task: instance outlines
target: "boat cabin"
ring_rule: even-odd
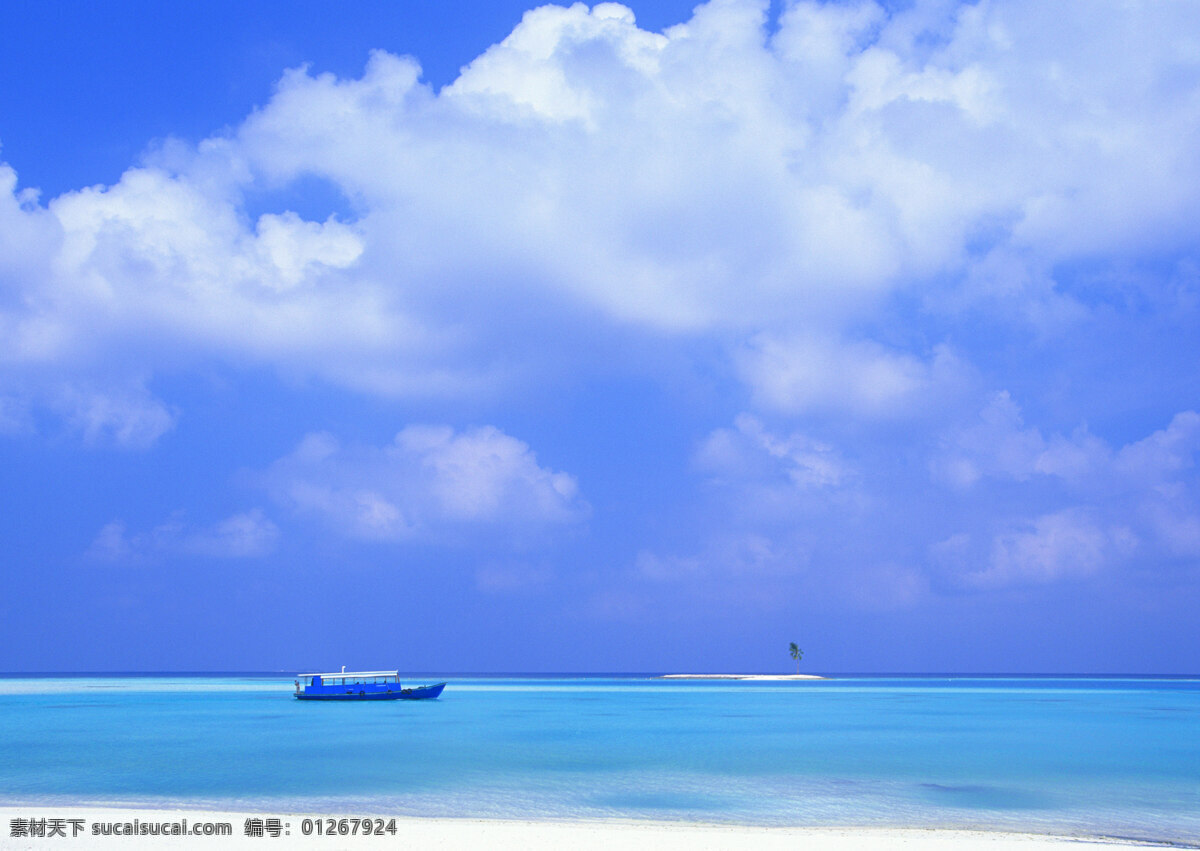
[[[402,689],[398,671],[381,671],[347,672],[343,668],[342,672],[299,674],[295,684],[295,697],[303,699],[356,699],[385,698],[391,695],[399,695]]]

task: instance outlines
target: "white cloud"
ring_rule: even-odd
[[[1039,475],[1062,479],[1067,482],[1111,491],[1150,490],[1172,481],[1194,465],[1194,455],[1200,448],[1200,414],[1188,410],[1175,415],[1168,427],[1116,450],[1082,426],[1068,437],[1057,433],[1047,439],[1037,427],[1025,428],[1020,408],[1006,390],[993,394],[974,421],[949,433],[942,441],[942,450],[932,461],[933,476],[953,486],[965,489],[986,477],[1024,481]]]
[[[1144,439],[1121,448],[1113,462],[1114,468],[1118,473],[1140,481],[1160,482],[1194,466],[1194,456],[1200,449],[1200,415],[1192,410],[1176,414],[1167,428],[1156,432]]]
[[[172,556],[186,555],[222,558],[250,558],[264,556],[274,551],[280,534],[277,526],[258,508],[232,516],[210,527],[200,527],[187,523],[182,512],[177,512],[166,521],[145,532],[130,534],[124,522],[118,520],[106,524],[97,535],[88,551],[88,556],[100,561],[142,563],[151,562]]]
[[[299,348],[326,349],[331,343],[352,346],[355,335],[369,336],[372,295],[368,284],[340,274],[353,267],[362,251],[361,239],[351,227],[331,218],[323,223],[301,221],[294,213],[262,215],[255,223],[244,223],[234,189],[213,185],[190,172],[172,173],[161,167],[130,169],[114,187],[85,189],[56,198],[48,207],[64,228],[63,246],[56,262],[60,283],[52,293],[61,314],[79,323],[79,344],[108,347],[117,342],[100,335],[134,334],[161,358],[164,338],[201,350],[232,351],[245,357],[268,359],[297,354]]]
[[[1138,539],[1127,527],[1103,524],[1088,510],[1075,508],[1039,516],[1026,523],[1014,524],[992,537],[990,551],[981,552],[974,546],[970,535],[959,533],[931,547],[931,555],[947,569],[952,583],[961,587],[975,590],[1054,583],[1071,580],[1084,580],[1111,566],[1113,562],[1131,554],[1138,546]]]
[[[299,513],[319,517],[347,536],[363,539],[400,540],[440,535],[457,528],[496,529],[517,533],[576,522],[588,512],[573,476],[541,467],[528,445],[490,426],[457,432],[448,427],[408,426],[386,447],[343,446],[329,434],[310,434],[293,453],[272,464],[264,479],[275,499]]]
[[[848,413],[857,417],[888,418],[909,416],[919,411],[921,407],[960,382],[962,369],[954,355],[942,346],[928,362],[868,341],[849,342],[832,340],[814,336],[782,339],[760,334],[739,357],[740,374],[754,392],[756,402],[769,409],[792,414],[831,412]]]
[[[1085,577],[1094,573],[1105,563],[1110,542],[1108,534],[1086,515],[1070,511],[1041,516],[1031,526],[999,535],[994,541],[989,569],[970,577],[971,583],[981,585],[1003,585],[1021,581],[1048,582],[1067,577]]]
[[[587,74],[586,61],[611,63],[602,72],[617,67],[645,75],[659,72],[659,55],[668,42],[666,37],[636,29],[632,11],[617,4],[599,4],[589,12],[585,6],[544,6],[526,13],[522,22],[511,35],[473,61],[454,84],[445,90],[445,95],[504,119],[529,118],[554,122],[580,121],[594,129],[598,112],[610,107],[612,91],[605,91],[608,75],[600,73]],[[606,52],[599,58],[572,55],[580,44]]]
[[[859,533],[854,530],[864,507],[864,496],[860,490],[862,471],[844,458],[838,447],[799,431],[775,431],[754,415],[738,414],[731,428],[716,428],[697,445],[692,458],[694,470],[703,477],[705,499],[701,515],[687,523],[687,542],[673,547],[659,543],[638,552],[626,578],[652,599],[666,588],[677,588],[689,598],[726,605],[777,608],[803,588],[812,594],[835,595],[858,608],[879,608],[883,591],[862,586],[865,565],[847,565],[842,548]],[[897,582],[895,602],[907,598],[898,588],[905,583],[896,572],[879,569]]]
[[[1019,406],[1006,391],[991,395],[976,415],[945,435],[928,468],[945,489],[920,482],[919,446],[885,437],[878,448],[848,442],[853,464],[838,449],[799,432],[775,433],[752,415],[739,415],[732,428],[715,429],[695,450],[694,465],[705,476],[710,504],[696,527],[703,530],[696,544],[670,552],[649,549],[638,555],[631,575],[642,583],[705,587],[741,600],[784,592],[787,569],[804,572],[806,586],[861,610],[914,606],[935,592],[973,593],[1109,580],[1147,570],[1184,576],[1200,554],[1200,489],[1192,472],[1200,443],[1200,416],[1188,411],[1175,415],[1167,427],[1117,449],[1082,426],[1069,435],[1049,434],[1025,422]],[[752,588],[733,588],[734,576],[743,577]]]
[[[700,470],[725,481],[749,481],[774,478],[782,474],[792,486],[802,489],[833,487],[841,485],[848,474],[847,466],[832,446],[796,432],[783,438],[770,433],[757,418],[744,414],[737,416],[734,429],[717,429],[708,436],[697,449],[694,461]]]
[[[259,508],[246,512],[234,515],[208,529],[193,534],[186,542],[186,548],[193,552],[222,557],[252,557],[265,555],[274,550],[279,536],[279,531],[276,525],[266,517]]]
[[[176,415],[141,387],[136,386],[107,393],[67,385],[52,404],[89,444],[111,444],[126,448],[146,448],[174,426]]]
[[[933,470],[936,477],[956,487],[965,488],[975,484],[983,475],[1006,476],[1022,482],[1038,471],[1040,459],[1046,450],[1046,442],[1037,429],[1024,429],[1020,409],[1007,392],[1001,391],[993,395],[980,413],[976,421],[954,433],[946,442],[945,451],[934,459]],[[1065,462],[1069,453],[1061,450],[1058,454]]]
[[[496,317],[534,306],[664,333],[718,334],[722,340],[752,340],[742,370],[761,404],[794,413],[829,408],[870,416],[915,406],[935,377],[937,359],[870,340],[854,330],[887,309],[890,297],[928,291],[938,305],[1004,298],[1024,309],[1055,297],[1052,269],[1074,259],[1192,251],[1200,234],[1200,102],[1196,101],[1198,13],[1192,4],[1133,5],[1117,2],[923,4],[889,15],[877,3],[790,3],[768,39],[762,0],[714,0],[662,34],[639,29],[630,10],[612,3],[537,8],[439,93],[420,83],[416,63],[377,51],[358,80],[296,70],[285,73],[270,101],[229,134],[196,145],[168,144],[112,186],[81,189],[40,205],[0,166],[1,391],[12,392],[22,379],[82,385],[92,364],[111,385],[205,358],[267,364],[375,394],[475,393],[529,341],[524,334],[495,334]],[[357,220],[305,221],[287,210],[247,216],[246,199],[303,177],[325,179],[351,201]]]
[[[1041,583],[1088,576],[1125,563],[1136,554],[1152,559],[1194,558],[1200,554],[1200,495],[1193,477],[1186,475],[1200,449],[1200,416],[1190,410],[1177,414],[1166,428],[1116,450],[1082,427],[1069,437],[1057,434],[1046,439],[1038,428],[1025,427],[1019,408],[1007,393],[996,393],[975,422],[951,434],[932,466],[934,476],[962,492],[985,489],[990,481],[1028,482],[1027,504],[1047,499],[1047,484],[1060,483],[1067,487],[1051,497],[1062,508],[1024,520],[981,524],[992,531],[955,534],[930,548],[931,559],[949,569],[953,582],[973,587],[998,587],[1009,584]]]
[[[98,559],[108,561],[125,561],[134,553],[134,546],[127,537],[125,524],[120,521],[114,521],[105,525],[96,536],[88,551],[89,556]]]

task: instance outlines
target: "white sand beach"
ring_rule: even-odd
[[[741,680],[764,681],[813,680],[828,679],[822,676],[810,674],[779,675],[769,674],[668,674],[657,677],[663,679],[692,679],[715,680]]]
[[[62,820],[68,847],[84,849],[177,848],[183,849],[268,847],[314,849],[428,847],[456,849],[561,849],[607,851],[614,849],[652,849],[656,851],[697,851],[701,849],[804,849],[808,851],[878,851],[929,849],[933,851],[1068,851],[1073,848],[1140,848],[1169,846],[1130,840],[963,830],[880,828],[783,828],[624,821],[539,821],[396,818],[396,835],[303,835],[302,824],[305,818],[324,821],[328,816],[274,813],[239,813],[208,811],[167,811],[63,807],[0,808],[3,832],[0,841],[1,849],[38,849],[57,844],[62,838],[12,836],[15,824],[40,820]],[[228,824],[230,835],[139,835],[135,832],[144,825],[184,824],[191,830],[206,824]],[[247,819],[256,827],[268,819],[279,819],[260,835],[247,835]],[[94,835],[112,824],[135,835]],[[74,821],[81,826],[73,839]]]

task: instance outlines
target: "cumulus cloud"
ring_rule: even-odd
[[[1086,577],[1128,562],[1134,555],[1156,560],[1193,559],[1200,555],[1200,488],[1188,473],[1200,448],[1200,416],[1190,410],[1176,414],[1166,428],[1116,449],[1082,427],[1069,437],[1059,434],[1046,438],[1038,428],[1025,427],[1019,408],[1007,393],[998,393],[988,402],[976,421],[951,435],[933,465],[934,476],[962,492],[985,490],[989,482],[1022,481],[1031,486],[1028,503],[1052,498],[1061,508],[1026,519],[1001,519],[974,533],[958,532],[930,547],[931,560],[946,569],[952,584],[983,588],[1052,582],[1061,579]],[[1057,483],[1064,487],[1058,492],[1045,486]],[[974,496],[987,500],[987,492]]]
[[[264,556],[274,551],[279,537],[278,527],[258,508],[231,516],[210,527],[190,525],[182,513],[177,513],[166,521],[145,532],[130,533],[124,522],[116,520],[105,525],[96,536],[88,551],[88,556],[99,561],[130,563],[145,563],[172,556],[187,555],[220,558],[250,558]]]
[[[695,463],[700,470],[725,481],[746,481],[778,477],[801,489],[832,487],[840,485],[849,473],[848,467],[833,446],[796,433],[781,437],[769,432],[760,420],[748,414],[741,414],[735,420],[733,429],[716,429],[701,443],[695,454]]]
[[[982,590],[1014,586],[1044,584],[1066,580],[1083,580],[1101,571],[1116,558],[1130,554],[1138,543],[1128,528],[1117,526],[1106,526],[1085,509],[1069,509],[1044,515],[1005,529],[992,538],[989,551],[984,554],[978,552],[970,535],[959,533],[931,547],[932,556],[949,570],[954,585],[974,590]]]
[[[573,476],[541,467],[529,446],[491,426],[456,432],[447,426],[408,426],[384,447],[344,445],[327,433],[309,434],[291,454],[273,463],[263,479],[274,499],[301,515],[316,516],[344,535],[358,539],[392,541],[437,537],[456,529],[492,529],[516,533],[570,524],[582,518],[588,510]]]
[[[1188,411],[1175,415],[1166,427],[1117,449],[1082,426],[1070,434],[1049,434],[1026,422],[1020,407],[1008,392],[994,393],[973,416],[945,434],[928,467],[924,466],[925,446],[888,442],[872,450],[859,441],[840,447],[797,431],[777,431],[748,413],[738,416],[732,427],[713,430],[697,447],[692,463],[705,480],[707,504],[691,545],[646,548],[636,558],[629,575],[649,588],[669,584],[724,593],[732,600],[760,602],[765,593],[789,594],[785,576],[804,573],[806,587],[858,609],[877,610],[917,605],[937,593],[979,593],[1105,580],[1149,570],[1164,576],[1188,574],[1200,554],[1200,489],[1192,472],[1200,443],[1200,416]],[[740,577],[754,587],[739,588],[733,578]]]
[[[813,336],[784,339],[761,334],[738,355],[741,376],[753,391],[756,402],[767,409],[790,414],[835,413],[868,418],[894,418],[914,415],[947,393],[957,391],[964,380],[963,369],[956,356],[946,347],[939,347],[928,360],[867,341],[850,342]]]
[[[958,488],[969,487],[985,475],[1008,476],[1021,482],[1037,471],[1041,457],[1046,450],[1046,442],[1037,429],[1025,429],[1019,407],[1007,392],[1002,391],[993,395],[980,413],[977,420],[958,430],[945,441],[947,447],[933,460],[933,474],[941,480]]]
[[[875,3],[788,3],[771,30],[766,0],[713,0],[661,34],[640,29],[631,10],[613,3],[536,8],[439,92],[422,82],[416,61],[376,51],[357,80],[296,68],[284,74],[270,100],[228,133],[191,146],[168,142],[111,186],[85,188],[42,203],[0,166],[0,391],[46,407],[54,394],[22,390],[29,381],[64,387],[143,380],[161,370],[206,359],[264,364],[374,394],[474,394],[523,356],[538,358],[536,334],[496,332],[497,319],[547,309],[563,322],[591,320],[657,334],[710,334],[730,344],[760,405],[794,413],[830,408],[862,416],[918,407],[938,375],[937,343],[894,342],[862,331],[905,297],[939,311],[1000,300],[1020,310],[1066,298],[1055,271],[1073,260],[1189,253],[1200,235],[1200,106],[1193,95],[1200,72],[1197,9],[1189,4],[1132,5],[1118,2],[922,4],[894,13]],[[354,213],[306,220],[285,209],[250,215],[248,200],[312,177],[333,185]],[[163,432],[160,419],[128,432],[136,444]]]
[[[1166,429],[1157,431],[1146,438],[1121,448],[1112,461],[1116,472],[1139,481],[1157,482],[1174,477],[1194,466],[1194,456],[1200,448],[1200,415],[1194,411],[1187,411],[1176,414]]]
[[[250,557],[264,555],[274,550],[279,534],[278,527],[259,509],[253,510],[232,516],[210,528],[194,534],[187,539],[187,548],[192,551],[208,555],[228,557]]]
[[[1194,466],[1194,456],[1200,448],[1200,415],[1191,410],[1177,413],[1166,428],[1114,451],[1110,445],[1081,426],[1071,436],[1056,434],[1046,438],[1038,428],[1024,426],[1021,410],[1007,391],[993,394],[974,421],[949,433],[943,440],[941,451],[934,459],[931,469],[935,477],[955,487],[966,488],[986,477],[1024,481],[1036,476],[1056,477],[1072,484],[1084,484],[1109,491],[1150,490],[1170,484]]]
[[[45,351],[42,357],[67,362],[127,349],[164,367],[188,361],[188,353],[233,353],[249,360],[316,356],[332,347],[356,348],[372,334],[367,316],[374,305],[369,287],[339,275],[354,265],[363,247],[352,228],[331,218],[323,223],[301,221],[294,213],[265,214],[249,225],[225,187],[215,188],[195,175],[150,167],[129,170],[116,186],[90,188],[56,198],[49,207],[63,228],[63,244],[57,260],[58,282],[50,293],[56,317],[71,325],[56,351]]]
[[[780,430],[747,413],[736,416],[732,427],[715,429],[696,446],[692,459],[693,470],[702,477],[701,493],[705,518],[697,523],[704,530],[698,543],[705,548],[705,554],[686,553],[681,562],[668,555],[648,575],[689,564],[718,565],[742,565],[751,574],[772,575],[774,571],[765,566],[808,561],[797,554],[811,551],[816,540],[821,548],[836,546],[861,518],[871,499],[864,487],[864,472],[855,459],[848,459],[839,446],[799,430]]]
[[[97,389],[67,385],[61,389],[52,403],[70,425],[80,432],[87,443],[116,445],[125,448],[146,448],[174,426],[176,415],[139,385],[105,393]]]
[[[651,596],[673,587],[697,600],[731,606],[763,606],[775,610],[802,588],[809,592],[835,596],[858,608],[880,608],[882,589],[893,584],[864,578],[868,566],[853,558],[848,565],[844,547],[859,534],[856,527],[863,517],[864,497],[860,490],[862,471],[834,445],[799,431],[779,431],[751,414],[739,414],[731,427],[714,429],[694,448],[692,470],[702,478],[704,500],[701,517],[688,526],[685,542],[672,547],[657,543],[639,551],[626,572],[627,581]],[[871,561],[871,573],[897,578],[896,572]]]

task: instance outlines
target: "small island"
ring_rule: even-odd
[[[788,651],[791,657],[796,663],[797,674],[791,675],[759,674],[672,674],[662,675],[657,678],[670,679],[708,679],[731,680],[768,681],[817,680],[827,679],[819,675],[801,674],[798,668],[805,652],[794,641],[788,644]]]

